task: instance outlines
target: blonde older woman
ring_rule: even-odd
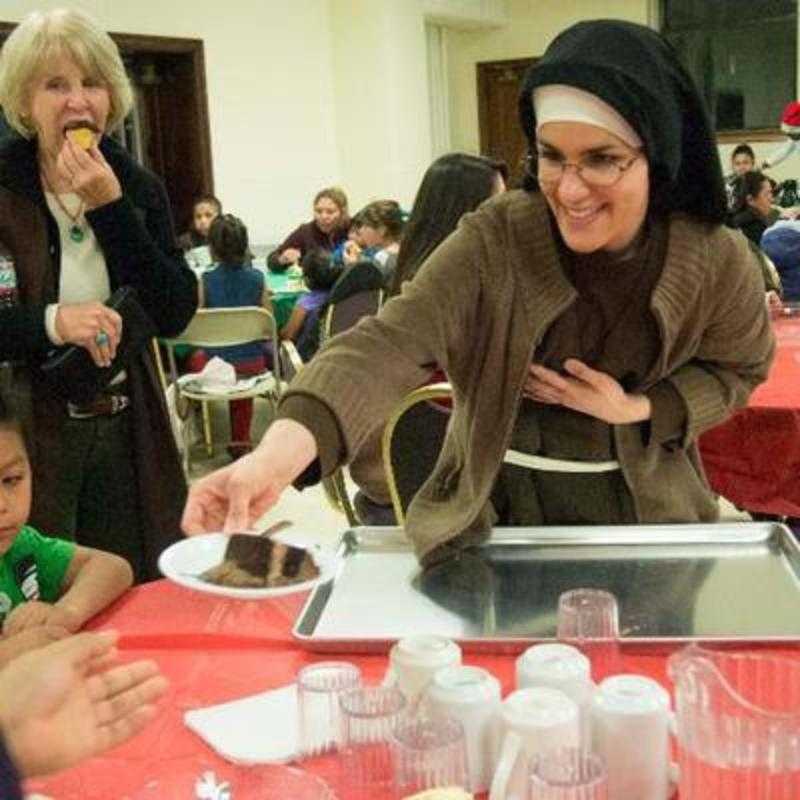
[[[144,346],[126,361],[121,378],[89,402],[79,406],[56,399],[43,382],[39,365],[55,347],[71,344],[84,348],[99,367],[111,365],[122,333],[122,318],[103,302],[120,286],[134,286],[141,304],[163,336],[181,332],[196,310],[196,282],[176,246],[168,201],[161,180],[135,162],[107,133],[122,121],[132,106],[132,93],[115,43],[88,17],[71,9],[29,14],[12,33],[0,53],[0,104],[15,135],[0,143],[0,252],[16,272],[16,302],[0,311],[0,359],[11,362],[11,374],[5,377],[30,415],[36,488],[31,518],[40,529],[127,557],[140,581],[155,576],[158,553],[179,535],[178,521],[185,487],[151,360]]]

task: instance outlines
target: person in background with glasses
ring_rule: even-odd
[[[442,452],[432,474],[407,509],[406,531],[424,565],[432,564],[486,538],[493,525],[713,522],[718,516],[717,502],[705,479],[696,444],[698,434],[727,418],[766,377],[775,349],[758,266],[743,236],[725,227],[726,197],[717,149],[700,95],[669,44],[650,28],[621,21],[578,22],[557,37],[526,76],[519,101],[522,126],[530,145],[531,169],[523,188],[496,196],[471,213],[430,256],[414,279],[376,315],[335,339],[297,376],[281,403],[279,416],[254,452],[235,466],[207,476],[192,487],[183,522],[186,532],[245,528],[268,509],[290,481],[302,486],[346,462],[402,396],[425,380],[436,363],[445,370],[454,388],[454,411]]]

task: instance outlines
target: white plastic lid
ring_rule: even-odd
[[[576,648],[570,645],[558,643],[548,643],[531,646],[518,658],[518,669],[524,670],[526,676],[530,679],[540,678],[548,683],[563,682],[586,679],[590,678],[591,666],[588,658]]]
[[[503,716],[510,725],[525,728],[531,727],[544,728],[568,723],[578,718],[579,710],[577,704],[563,692],[557,689],[542,687],[535,687],[516,690],[505,699],[502,709]]]
[[[391,661],[406,665],[428,667],[445,666],[460,663],[461,659],[461,651],[459,646],[454,642],[446,637],[437,635],[420,635],[403,638],[391,650]]]
[[[436,672],[428,689],[428,694],[433,700],[450,705],[468,705],[500,699],[501,692],[499,681],[487,670],[479,667],[459,665],[441,668]]]
[[[670,709],[670,694],[656,681],[645,676],[630,674],[622,674],[607,678],[600,684],[593,698],[593,705],[600,710],[610,713],[625,715],[646,714]]]

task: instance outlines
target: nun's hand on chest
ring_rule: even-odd
[[[643,421],[651,417],[651,401],[644,395],[626,392],[617,380],[608,374],[592,369],[578,359],[567,359],[564,364],[565,374],[561,374],[538,364],[531,364],[523,391],[525,396],[537,402],[562,406],[588,415],[612,424],[625,424]]]

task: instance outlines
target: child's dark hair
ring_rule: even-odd
[[[242,220],[231,214],[224,214],[215,218],[210,227],[209,234],[209,248],[213,260],[221,264],[237,267],[243,266],[248,254],[248,231]]]
[[[211,194],[206,194],[198,197],[193,201],[192,208],[193,214],[198,205],[205,204],[211,205],[215,207],[218,215],[222,213],[222,205],[220,200],[215,196]]]
[[[19,434],[22,439],[27,451],[28,448],[28,441],[27,432],[20,416],[12,400],[6,395],[0,393],[0,431],[13,431]]]
[[[734,149],[731,154],[731,161],[736,158],[736,156],[743,154],[749,157],[754,164],[756,161],[755,154],[753,148],[749,144],[745,143],[739,143]]]
[[[772,186],[771,178],[757,169],[745,173],[737,177],[733,184],[734,201],[732,211],[735,214],[747,209],[748,205],[748,197],[755,198],[762,189],[764,182],[769,181]]]
[[[334,266],[332,254],[322,249],[315,249],[306,253],[301,260],[301,266],[307,287],[311,290],[328,289],[332,286],[341,274],[341,267]]]

